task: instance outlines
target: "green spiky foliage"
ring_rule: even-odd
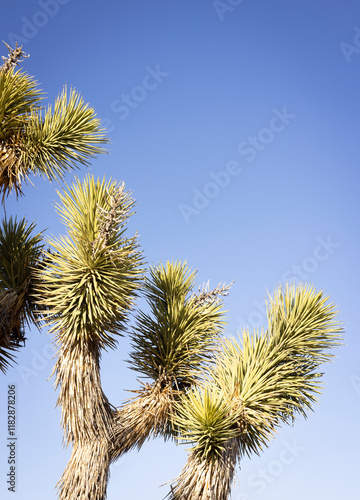
[[[133,212],[134,202],[122,183],[118,185],[115,181],[95,180],[93,176],[88,176],[82,183],[79,179],[70,187],[59,194],[60,202],[55,206],[67,229],[67,235],[49,240],[51,251],[44,254],[50,263],[41,275],[42,283],[40,293],[42,298],[40,302],[44,307],[44,314],[48,324],[52,325],[51,331],[56,332],[57,339],[62,345],[78,343],[85,345],[92,343],[102,348],[115,346],[117,335],[122,331],[126,314],[134,304],[135,293],[141,277],[141,255],[138,249],[136,237],[127,237],[125,233],[128,219]]]
[[[228,496],[236,462],[244,456],[254,452],[259,454],[269,442],[281,424],[294,422],[297,415],[306,416],[317,400],[317,395],[321,392],[320,365],[333,357],[329,349],[339,346],[342,329],[336,318],[337,314],[333,304],[329,304],[321,291],[317,292],[310,286],[292,285],[277,289],[268,304],[268,330],[262,333],[256,332],[252,336],[245,330],[240,343],[233,339],[224,341],[222,351],[219,355],[215,369],[211,371],[209,384],[221,395],[219,402],[223,401],[224,415],[220,412],[209,412],[207,399],[196,395],[186,398],[184,409],[179,412],[183,418],[174,417],[184,440],[196,444],[191,453],[188,462],[170,495],[171,499],[190,498],[205,498],[215,489],[218,495],[213,497],[225,500]],[[208,483],[201,482],[205,471],[214,470],[214,458],[220,462],[229,455],[230,448],[233,461],[227,464],[230,474],[223,474],[222,468],[218,466],[218,476],[213,473]],[[218,426],[218,413],[223,417],[225,427]],[[227,442],[224,438],[226,429],[231,435]],[[198,489],[195,497],[192,487]]]
[[[202,378],[205,370],[214,360],[216,348],[223,331],[224,321],[224,314],[219,296],[228,294],[229,286],[218,286],[213,292],[206,289],[197,294],[193,292],[196,274],[188,268],[186,263],[174,262],[164,265],[160,263],[150,268],[149,276],[144,280],[143,289],[150,309],[149,313],[140,312],[137,316],[137,322],[131,334],[132,351],[130,357],[130,367],[152,381],[143,385],[142,389],[136,392],[137,396],[126,403],[116,412],[115,423],[115,437],[112,452],[112,461],[135,446],[138,450],[149,437],[160,435],[166,439],[174,437],[175,430],[171,422],[175,407],[174,404],[183,392],[190,388]]]
[[[144,282],[144,292],[147,298],[151,313],[147,314],[141,312],[138,316],[136,326],[131,334],[132,348],[130,365],[135,370],[153,380],[157,380],[161,374],[172,380],[178,388],[188,387],[195,383],[200,377],[207,363],[214,358],[214,351],[223,329],[224,321],[223,317],[222,304],[216,296],[207,300],[201,301],[196,294],[192,294],[196,273],[190,271],[185,263],[172,263],[168,262],[165,267],[161,264],[150,269],[150,277]]]
[[[4,198],[13,191],[17,196],[22,195],[22,184],[33,175],[41,175],[51,180],[62,180],[65,173],[81,165],[87,165],[90,159],[105,150],[100,146],[108,141],[94,111],[74,89],[65,87],[56,100],[54,106],[48,106],[46,110],[42,104],[45,95],[39,88],[36,80],[25,73],[14,68],[20,56],[24,54],[21,49],[8,47],[10,52],[9,57],[0,69],[0,192]]]
[[[83,182],[77,181],[60,194],[60,203],[55,207],[67,227],[67,235],[49,241],[51,251],[44,254],[49,263],[38,278],[41,283],[38,289],[40,303],[45,320],[54,334],[58,350],[58,360],[55,367],[56,385],[61,385],[58,402],[62,407],[62,420],[67,442],[90,437],[102,430],[107,437],[109,430],[104,423],[110,420],[110,407],[101,387],[99,368],[101,349],[115,347],[117,337],[123,329],[127,312],[132,308],[141,276],[141,255],[138,249],[136,237],[127,237],[125,233],[128,219],[132,213],[134,202],[122,183],[118,184],[114,181],[96,180],[90,175]],[[70,398],[75,390],[78,396]]]
[[[58,360],[55,366],[56,386],[60,386],[58,403],[62,408],[62,422],[66,443],[111,434],[111,408],[101,388],[100,373],[100,361],[101,349],[115,347],[117,336],[123,331],[126,315],[133,305],[142,274],[141,259],[136,237],[127,237],[125,233],[128,219],[133,212],[134,202],[122,183],[118,185],[115,181],[95,180],[93,176],[87,176],[83,182],[77,181],[60,194],[60,203],[55,207],[67,227],[67,235],[49,241],[51,252],[45,252],[48,264],[39,277],[39,300],[46,322],[54,334],[58,352]]]
[[[297,415],[306,416],[308,411],[312,410],[322,387],[320,365],[333,357],[329,349],[340,346],[340,335],[342,330],[336,318],[337,312],[322,291],[316,292],[312,286],[287,285],[285,290],[280,286],[268,303],[268,330],[261,335],[257,334],[252,336],[245,330],[240,344],[233,340],[225,343],[223,354],[219,359],[218,367],[214,373],[214,380],[232,399],[240,412],[242,425],[246,429],[242,441],[243,450],[247,455],[252,452],[259,453],[273,435],[277,427],[284,423],[293,423]]]
[[[214,460],[221,455],[227,442],[236,436],[237,432],[236,425],[236,417],[232,411],[230,402],[216,386],[208,386],[204,387],[196,387],[195,389],[184,394],[176,404],[176,410],[174,418],[174,423],[181,429],[180,440],[182,439],[189,443],[195,444],[191,451],[198,452],[207,460]]]
[[[41,262],[42,258],[42,233],[34,234],[35,224],[27,224],[25,218],[19,221],[11,217],[2,221],[0,229],[0,370],[5,372],[10,363],[14,361],[14,353],[25,340],[24,326],[28,326],[35,321],[35,314],[37,307],[34,297],[35,276],[34,272]]]
[[[87,176],[83,182],[77,180],[59,194],[61,201],[55,206],[67,229],[67,235],[49,240],[50,250],[44,253],[48,264],[39,274],[38,299],[44,318],[55,338],[58,358],[54,370],[56,387],[60,387],[58,401],[62,411],[62,424],[65,444],[73,444],[72,457],[58,485],[60,499],[79,498],[104,499],[108,475],[110,444],[114,436],[113,427],[114,408],[110,404],[101,387],[100,368],[101,350],[115,347],[117,338],[123,331],[126,318],[133,305],[142,276],[142,257],[138,248],[137,237],[127,237],[127,222],[134,210],[134,202],[123,184]],[[91,482],[84,472],[84,467],[91,471]]]

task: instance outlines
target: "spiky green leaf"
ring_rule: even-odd
[[[144,287],[151,313],[147,314],[140,312],[137,317],[137,323],[131,335],[132,344],[131,361],[131,367],[155,381],[163,373],[175,382],[179,388],[191,385],[199,378],[207,363],[213,359],[216,346],[224,324],[222,306],[221,302],[215,298],[204,302],[196,300],[196,295],[191,294],[194,284],[195,272],[190,271],[186,263],[172,263],[168,262],[165,267],[161,264],[150,269],[150,276],[145,280]]]
[[[22,194],[22,184],[28,180],[33,175],[39,174],[51,180],[62,180],[65,173],[81,165],[87,165],[89,161],[104,150],[102,145],[108,142],[105,133],[94,111],[74,89],[68,90],[66,86],[56,100],[54,106],[49,106],[46,111],[41,104],[44,95],[35,79],[20,71],[16,71],[12,68],[6,71],[0,70],[0,192],[4,198],[13,191],[17,196]]]
[[[88,175],[82,183],[78,180],[60,194],[61,202],[57,205],[57,209],[68,229],[67,235],[57,239],[50,239],[51,251],[45,254],[49,262],[46,269],[41,273],[42,284],[39,288],[40,299],[47,321],[57,333],[59,342],[64,343],[81,342],[86,344],[94,342],[103,347],[115,345],[114,335],[119,334],[123,327],[126,314],[132,307],[142,273],[141,260],[136,237],[128,238],[125,233],[127,220],[132,211],[134,203],[124,186],[113,181],[96,180]]]
[[[5,371],[8,365],[14,361],[13,351],[17,350],[21,341],[25,341],[24,326],[34,322],[37,305],[34,299],[34,292],[35,270],[41,263],[43,247],[42,243],[42,233],[34,234],[35,224],[27,224],[25,219],[19,220],[11,218],[3,220],[0,230],[0,370]]]
[[[212,460],[220,456],[224,450],[224,444],[237,435],[236,416],[231,410],[231,404],[216,387],[197,387],[196,389],[188,391],[175,405],[176,414],[173,418],[173,422],[179,433],[179,439],[189,443],[194,444],[194,451],[207,460]]]

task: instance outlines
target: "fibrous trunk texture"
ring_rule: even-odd
[[[58,484],[59,492],[59,500],[104,500],[106,497],[106,492],[109,474],[109,442],[106,438],[101,440],[90,440],[74,443],[71,457],[65,470]]]
[[[71,442],[76,443],[94,440],[110,440],[112,436],[112,410],[110,404],[102,390],[100,376],[99,355],[96,346],[83,347],[79,344],[75,346],[61,346],[58,352],[58,359],[54,369],[56,377],[55,386],[60,388],[57,404],[62,408],[61,422],[64,433],[64,441],[66,445]]]
[[[2,186],[3,198],[5,197],[5,193],[9,189],[14,189],[17,195],[21,194],[21,181],[25,178],[26,167],[23,161],[23,156],[21,146],[21,138],[18,132],[6,140],[0,140],[0,185]]]
[[[236,467],[239,457],[239,446],[236,439],[232,439],[226,445],[224,450],[220,456],[212,460],[208,460],[201,458],[194,452],[191,453],[180,475],[176,478],[175,483],[167,497],[170,500],[228,500],[233,482]]]
[[[54,369],[56,376],[55,386],[60,385],[58,403],[62,409],[61,421],[64,432],[64,441],[66,445],[72,442],[73,446],[71,458],[58,484],[59,492],[59,500],[104,500],[106,496],[110,460],[109,453],[113,436],[112,428],[113,422],[113,411],[101,387],[98,349],[94,346],[83,347],[79,344],[74,346],[59,346],[58,359]]]
[[[163,386],[160,379],[153,385],[146,385],[142,391],[136,391],[139,395],[131,400],[126,404],[114,413],[114,425],[113,427],[114,437],[111,450],[111,461],[115,460],[128,451],[134,448],[140,449],[144,442],[151,437],[162,436],[166,438],[171,437],[170,417],[177,392],[173,390],[170,384]]]
[[[18,291],[11,289],[0,292],[0,343],[2,347],[9,347],[11,343],[11,338],[18,338],[20,341],[21,335],[21,309],[22,303],[19,299]]]
[[[17,350],[22,341],[25,345],[24,323],[26,319],[24,312],[25,304],[31,280],[27,278],[22,289],[18,290],[11,288],[0,292],[0,370],[5,372],[7,366],[14,360],[13,351]]]
[[[153,436],[161,435],[166,438],[171,436],[170,416],[175,398],[178,392],[173,390],[171,383],[165,383],[161,377],[152,385],[145,385],[141,391],[136,391],[138,395],[117,410],[112,407],[103,392],[101,387],[99,357],[97,346],[83,346],[79,343],[75,345],[59,345],[58,359],[54,368],[56,387],[60,386],[58,404],[62,409],[61,423],[63,428],[65,445],[71,443],[73,447],[71,458],[58,484],[59,492],[59,500],[105,500],[109,472],[109,465],[123,454],[133,448],[140,448],[146,440]]]

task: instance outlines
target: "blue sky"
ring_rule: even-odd
[[[300,420],[292,427],[284,428],[262,456],[243,461],[232,495],[235,500],[282,500],[304,500],[358,498],[360,383],[358,302],[359,298],[359,156],[360,6],[358,2],[234,0],[215,1],[205,0],[175,2],[134,0],[130,2],[58,0],[13,0],[2,5],[0,22],[1,40],[19,40],[30,57],[21,67],[36,77],[52,102],[65,84],[73,85],[95,109],[110,132],[109,154],[96,158],[90,169],[93,174],[123,180],[139,202],[129,230],[138,232],[147,263],[180,259],[198,270],[198,284],[236,281],[226,302],[230,335],[243,328],[265,325],[264,298],[281,281],[294,279],[312,283],[331,297],[339,307],[346,331],[345,346],[338,350],[335,362],[324,367],[324,394],[307,421]],[[7,384],[16,384],[18,402],[17,499],[31,500],[56,499],[54,487],[67,463],[70,450],[62,451],[59,409],[55,409],[56,395],[49,378],[53,364],[50,336],[31,330],[26,348],[19,351],[18,362],[0,382],[0,498],[15,498],[6,488],[7,457],[5,408]],[[186,459],[186,449],[159,440],[148,443],[139,453],[133,452],[112,467],[107,498],[159,500],[166,495],[169,486],[158,487],[178,475]],[[54,210],[58,186],[35,177],[20,200],[7,199],[6,212],[37,221],[39,228],[57,236],[64,231]],[[130,344],[121,337],[117,350],[103,355],[102,376],[104,390],[115,406],[130,395],[124,389],[137,389],[136,375],[126,366]],[[76,175],[84,176],[88,169],[82,168]],[[73,172],[65,179],[71,183]]]

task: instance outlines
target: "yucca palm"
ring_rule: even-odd
[[[194,293],[195,275],[184,262],[169,262],[151,267],[147,278],[143,278],[142,257],[136,238],[126,236],[127,221],[134,209],[134,203],[124,184],[87,177],[82,183],[79,179],[59,193],[60,202],[55,206],[67,229],[65,236],[47,241],[51,248],[44,252],[41,233],[33,235],[35,225],[11,219],[4,221],[0,233],[0,370],[5,371],[24,336],[24,326],[37,320],[48,324],[57,348],[57,359],[54,371],[65,443],[72,445],[71,459],[59,483],[59,500],[105,500],[110,463],[132,448],[140,448],[147,439],[157,436],[191,444],[188,460],[167,496],[173,500],[225,500],[229,497],[237,463],[245,456],[261,452],[283,423],[292,423],[298,414],[306,416],[321,390],[319,366],[332,358],[328,348],[338,346],[341,330],[334,307],[323,294],[307,286],[278,288],[268,302],[268,327],[266,331],[244,332],[240,340],[223,338],[225,325],[221,297],[228,294],[229,286],[220,285],[211,291],[207,286]],[[22,194],[22,183],[35,173],[58,181],[70,170],[101,152],[106,139],[94,112],[73,89],[64,89],[52,108],[44,109],[41,103],[44,97],[35,80],[14,68],[26,54],[16,45],[0,69],[0,191],[4,197],[13,192]],[[138,312],[131,334],[130,367],[146,378],[134,398],[117,408],[111,405],[101,387],[100,364],[102,350],[115,347],[141,286],[148,302],[149,312]]]
[[[87,176],[83,182],[77,180],[59,194],[60,200],[56,208],[67,228],[66,236],[49,240],[50,249],[44,252],[41,233],[32,237],[34,225],[8,220],[0,232],[2,298],[12,295],[16,298],[11,308],[2,306],[11,302],[2,300],[1,316],[4,338],[11,339],[10,324],[21,338],[24,321],[33,321],[35,313],[49,325],[55,340],[58,358],[54,370],[61,409],[65,443],[73,446],[69,463],[59,483],[59,500],[104,500],[106,493],[110,463],[134,447],[139,449],[149,437],[160,436],[193,444],[187,463],[168,495],[171,499],[225,500],[229,497],[237,463],[246,455],[261,452],[281,424],[293,422],[298,414],[307,415],[321,389],[319,365],[331,359],[329,348],[339,345],[340,329],[334,307],[322,293],[305,286],[279,288],[268,302],[268,330],[252,334],[245,330],[240,341],[224,338],[224,317],[221,296],[228,293],[229,286],[221,285],[211,291],[207,288],[194,292],[195,274],[182,262],[161,264],[151,267],[147,278],[143,278],[142,260],[136,237],[126,237],[127,222],[134,209],[134,202],[124,185]],[[101,387],[100,362],[102,349],[115,347],[117,337],[124,331],[126,319],[141,284],[148,302],[149,312],[138,312],[131,336],[130,366],[147,379],[134,398],[117,408],[111,405]],[[4,367],[10,360],[7,350],[3,356]]]
[[[213,361],[224,324],[222,305],[219,296],[227,294],[229,286],[219,286],[214,291],[204,290],[197,294],[193,292],[196,273],[189,270],[187,264],[178,262],[174,263],[167,262],[166,266],[159,264],[150,268],[149,276],[142,285],[150,310],[149,315],[141,312],[137,315],[137,322],[131,334],[132,346],[130,367],[148,379],[149,383],[144,384],[142,389],[137,391],[138,395],[120,408],[115,415],[115,438],[112,451],[112,461],[134,447],[140,448],[149,437],[161,435],[166,439],[173,437],[175,432],[171,424],[171,417],[174,412],[174,404],[181,394],[197,384]]]
[[[306,416],[321,391],[319,366],[332,358],[329,349],[339,345],[339,336],[342,329],[337,321],[334,307],[323,294],[307,286],[287,286],[284,291],[280,286],[268,303],[268,330],[260,333],[244,331],[240,343],[233,339],[224,341],[222,351],[217,357],[216,367],[209,372],[209,378],[203,385],[202,389],[186,395],[177,403],[178,409],[173,420],[180,430],[182,440],[194,444],[185,467],[172,488],[168,498],[175,500],[193,498],[199,499],[226,500],[229,496],[237,462],[245,455],[262,451],[282,423],[292,423],[298,414]]]
[[[123,330],[127,313],[132,308],[142,274],[141,259],[136,237],[126,237],[127,221],[133,210],[134,202],[124,186],[113,181],[97,180],[89,176],[83,182],[77,181],[60,194],[60,202],[56,208],[67,228],[67,234],[61,238],[48,240],[52,251],[44,253],[48,265],[38,273],[38,301],[46,321],[55,337],[58,354],[58,359],[54,368],[56,386],[60,387],[58,402],[62,410],[62,422],[65,444],[73,443],[72,458],[60,482],[60,498],[84,498],[99,499],[104,497],[108,472],[110,443],[113,436],[112,425],[112,407],[101,389],[100,370],[101,349],[116,347],[116,338]],[[102,470],[101,481],[93,471]]]
[[[67,234],[61,238],[48,240],[51,250],[43,253],[48,264],[37,273],[37,294],[41,313],[54,336],[58,351],[58,359],[55,366],[56,386],[60,387],[58,402],[62,409],[62,423],[66,444],[71,443],[73,447],[71,459],[60,481],[60,499],[83,498],[98,500],[105,498],[109,463],[134,446],[140,447],[151,435],[172,436],[171,419],[174,403],[178,396],[202,378],[202,371],[212,362],[223,323],[221,305],[217,297],[227,293],[228,287],[222,286],[212,291],[204,290],[197,294],[193,293],[195,274],[184,264],[179,263],[154,266],[144,284],[144,291],[150,305],[151,315],[139,313],[137,323],[131,336],[133,344],[131,366],[152,380],[152,384],[145,384],[136,399],[115,410],[102,392],[100,377],[100,363],[101,349],[116,346],[116,336],[123,331],[126,314],[131,308],[142,275],[141,256],[137,248],[136,238],[125,238],[126,224],[135,204],[123,184],[101,181],[88,176],[84,182],[77,181],[61,194],[56,208],[67,228]]]
[[[17,196],[22,194],[22,184],[33,175],[41,175],[51,180],[61,180],[66,172],[75,168],[80,164],[87,164],[89,160],[104,150],[101,145],[107,142],[104,132],[92,108],[85,104],[83,99],[74,89],[65,87],[52,106],[45,109],[42,103],[45,94],[39,89],[36,80],[22,71],[15,71],[15,67],[24,55],[21,47],[12,48],[8,46],[9,56],[0,69],[0,192],[4,198],[13,191]]]
[[[37,306],[34,296],[35,277],[34,272],[41,265],[42,259],[42,233],[34,234],[35,224],[28,224],[25,219],[19,220],[11,218],[4,219],[0,228],[0,370],[4,372],[14,359],[14,353],[25,340],[24,328],[34,322]]]

